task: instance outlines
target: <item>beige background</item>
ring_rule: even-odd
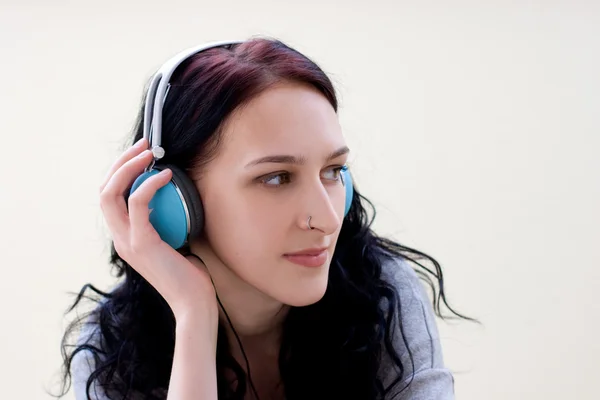
[[[86,2],[0,0],[0,46],[1,50],[0,129],[3,165],[0,190],[2,277],[0,281],[0,379],[3,399],[47,399],[60,366],[59,341],[67,320],[62,315],[72,298],[68,294],[90,281],[104,289],[113,283],[107,260],[108,236],[98,204],[98,186],[133,125],[145,81],[162,62],[182,49],[207,41],[265,35],[278,37],[315,59],[332,77],[341,96],[340,117],[352,150],[351,163],[359,187],[379,208],[375,229],[435,257],[444,268],[449,301],[460,311],[481,319],[485,326],[439,322],[447,365],[454,371],[458,399],[597,399],[600,322],[600,258],[598,251],[600,216],[600,5],[591,1],[323,1],[215,1],[151,0]]]

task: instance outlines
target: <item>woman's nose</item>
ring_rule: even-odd
[[[320,182],[306,191],[305,198],[304,214],[299,216],[299,224],[305,229],[319,230],[326,234],[332,234],[338,229],[342,220],[335,206],[335,200],[340,200],[340,207],[342,203],[344,190],[342,185],[338,188],[329,190]],[[338,189],[339,195],[334,190]],[[337,195],[341,199],[336,199]]]

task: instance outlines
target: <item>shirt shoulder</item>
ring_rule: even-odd
[[[93,347],[102,350],[102,335],[97,319],[98,307],[85,319],[80,330],[77,342],[77,347],[85,346],[83,349],[76,353],[72,360],[70,369],[72,377],[74,395],[76,400],[87,400],[87,381],[92,373],[96,370],[96,359],[93,351],[85,347]],[[100,387],[96,379],[94,380],[90,388],[91,399],[96,400],[108,400],[122,397],[120,394],[107,391]],[[126,398],[134,400],[141,400],[147,397],[133,389]],[[165,389],[156,389],[155,395],[166,393]]]
[[[87,380],[95,369],[96,361],[92,350],[84,347],[75,354],[71,362],[70,370],[72,375],[72,379],[74,394],[76,400],[87,400]],[[78,348],[81,346],[100,348],[101,344],[101,336],[99,327],[93,314],[85,319],[79,333],[77,344]],[[94,381],[90,389],[90,394],[93,399],[102,400],[110,400]]]
[[[402,363],[405,371],[401,374],[399,369],[388,354],[384,351],[380,368],[380,375],[384,387],[388,387],[391,383],[400,378],[386,399],[391,400],[454,400],[454,378],[450,370],[445,366],[439,334],[432,304],[428,297],[424,284],[407,260],[400,257],[392,259],[385,259],[382,266],[382,278],[397,289],[398,301],[395,314],[392,319],[393,323],[390,329],[394,347]],[[387,304],[383,304],[384,310],[387,316]],[[412,362],[410,356],[409,349],[412,354]],[[410,383],[406,389],[401,390]]]

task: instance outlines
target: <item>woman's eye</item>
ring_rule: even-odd
[[[260,179],[261,183],[267,186],[273,187],[277,187],[285,185],[291,183],[292,179],[292,174],[288,172],[282,172],[280,173],[274,174],[266,176]],[[337,166],[329,168],[324,172],[322,177],[327,180],[334,181],[341,181],[341,171],[347,168],[346,166]]]
[[[327,170],[326,173],[327,174],[326,179],[332,180],[335,181],[341,180],[341,171],[345,169],[347,167],[343,166],[336,166],[338,167],[333,167]]]
[[[290,178],[290,174],[288,173],[279,173],[281,174],[271,175],[266,177],[262,179],[261,178],[261,182],[268,186],[280,186],[289,183],[291,179]]]

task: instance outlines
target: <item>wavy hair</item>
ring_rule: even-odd
[[[428,255],[375,234],[371,227],[376,215],[374,205],[356,189],[349,213],[345,218],[331,263],[329,281],[324,298],[311,306],[291,308],[284,322],[279,365],[287,399],[382,398],[401,378],[385,388],[377,375],[381,352],[386,352],[403,374],[405,368],[392,344],[392,320],[400,305],[397,289],[382,277],[383,260],[401,257],[420,266],[415,272],[432,288],[434,311],[440,318],[448,318],[440,312],[441,301],[458,317],[477,322],[454,311],[446,301],[442,271],[438,262]],[[225,120],[230,114],[273,85],[284,82],[302,83],[317,89],[337,112],[338,102],[332,82],[316,63],[279,40],[268,38],[253,38],[240,44],[207,50],[189,58],[177,68],[171,80],[172,85],[164,107],[163,130],[164,163],[172,163],[187,171],[202,167],[217,154]],[[73,311],[84,297],[98,303],[96,308],[71,322],[67,328],[61,343],[63,366],[61,393],[56,397],[64,397],[71,383],[71,364],[76,353],[90,350],[95,360],[95,368],[87,380],[88,397],[92,383],[125,399],[135,393],[146,399],[165,399],[173,361],[175,340],[175,319],[167,303],[151,285],[118,255],[112,243],[109,261],[122,281],[107,293],[89,284],[83,286],[67,313]],[[246,388],[247,374],[231,355],[223,326],[218,326],[217,367],[219,399],[243,399]],[[89,343],[71,344],[70,338],[88,317],[93,317],[101,335],[101,346]],[[143,134],[143,100],[142,105],[130,143],[136,142]],[[226,380],[226,372],[233,373],[238,385]],[[429,269],[417,260],[426,260],[435,266],[435,270]]]

